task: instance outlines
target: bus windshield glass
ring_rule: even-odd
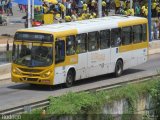
[[[20,65],[31,67],[39,67],[48,66],[52,64],[53,62],[53,51],[52,46],[48,47],[49,46],[33,46],[33,43],[27,45],[19,44],[13,44],[13,53],[12,55],[13,63]]]

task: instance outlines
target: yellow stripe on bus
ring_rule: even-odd
[[[118,23],[118,27],[123,27],[136,25],[143,24],[147,23],[147,19],[143,18],[145,19],[132,20],[124,21],[123,23],[123,21]]]
[[[148,43],[147,42],[143,42],[141,43],[137,43],[128,45],[124,45],[119,47],[119,51],[120,53],[130,51],[139,49],[148,48]]]
[[[76,54],[74,55],[66,56],[65,59],[65,61],[57,64],[56,63],[55,67],[65,66],[70,65],[78,64],[78,54]]]

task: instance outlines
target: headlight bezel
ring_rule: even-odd
[[[19,69],[17,68],[13,68],[13,70],[12,70],[14,74],[19,75],[21,75],[21,73]]]
[[[52,72],[51,70],[47,70],[49,71],[45,71],[41,76],[41,77],[45,78],[50,76]]]

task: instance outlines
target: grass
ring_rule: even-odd
[[[97,92],[87,93],[83,92],[79,93],[74,93],[70,92],[62,96],[56,98],[51,96],[49,97],[50,101],[50,105],[49,106],[46,110],[46,114],[66,115],[71,114],[95,113],[100,112],[102,107],[107,104],[110,104],[117,100],[124,99],[128,99],[131,105],[131,111],[130,109],[129,113],[134,113],[135,108],[138,96],[147,95],[145,94],[152,93],[157,87],[157,83],[160,82],[158,78],[153,78],[152,80],[141,83],[137,83],[128,85],[124,85],[124,86],[119,88],[115,88],[111,90]],[[33,114],[40,116],[42,110],[38,110],[38,112],[36,112],[36,114],[34,112],[30,113],[33,115]]]
[[[52,114],[75,114],[80,113],[83,111],[87,112],[89,111],[93,111],[108,103],[108,104],[113,102],[114,101],[126,98],[127,99],[129,100],[132,106],[132,110],[136,109],[135,108],[135,104],[139,96],[147,94],[155,87],[158,81],[157,79],[153,79],[153,80],[142,83],[141,83],[126,85],[120,88],[116,88],[108,91],[103,91],[92,93],[83,93],[85,92],[79,93],[71,93],[71,92],[65,95],[58,97],[59,98],[51,97],[49,98],[51,102],[50,101],[50,105],[47,109],[47,113]]]

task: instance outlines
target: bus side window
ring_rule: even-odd
[[[123,27],[122,30],[122,45],[128,45],[132,43],[132,28],[130,27]]]
[[[100,49],[105,49],[110,47],[110,30],[104,30],[100,31]]]
[[[69,57],[69,55],[74,55],[75,53],[75,36],[71,35],[72,36],[68,36],[66,39],[66,53]]]
[[[117,47],[121,45],[121,28],[113,28],[111,31],[111,47]]]
[[[78,34],[76,37],[76,52],[77,54],[86,52],[87,50],[87,34],[83,33],[84,34]]]
[[[58,40],[60,41],[56,41],[55,44],[55,63],[57,63],[61,62],[65,60],[65,42],[62,40]]]
[[[143,41],[147,41],[147,26],[148,25],[144,24],[142,26],[142,39]]]
[[[136,25],[134,26],[133,27],[133,43],[141,43],[142,41],[142,26],[140,25]]]
[[[99,44],[98,38],[99,40],[98,34],[99,36],[98,32],[92,32],[88,33],[88,51],[93,51],[98,50],[98,42]]]

